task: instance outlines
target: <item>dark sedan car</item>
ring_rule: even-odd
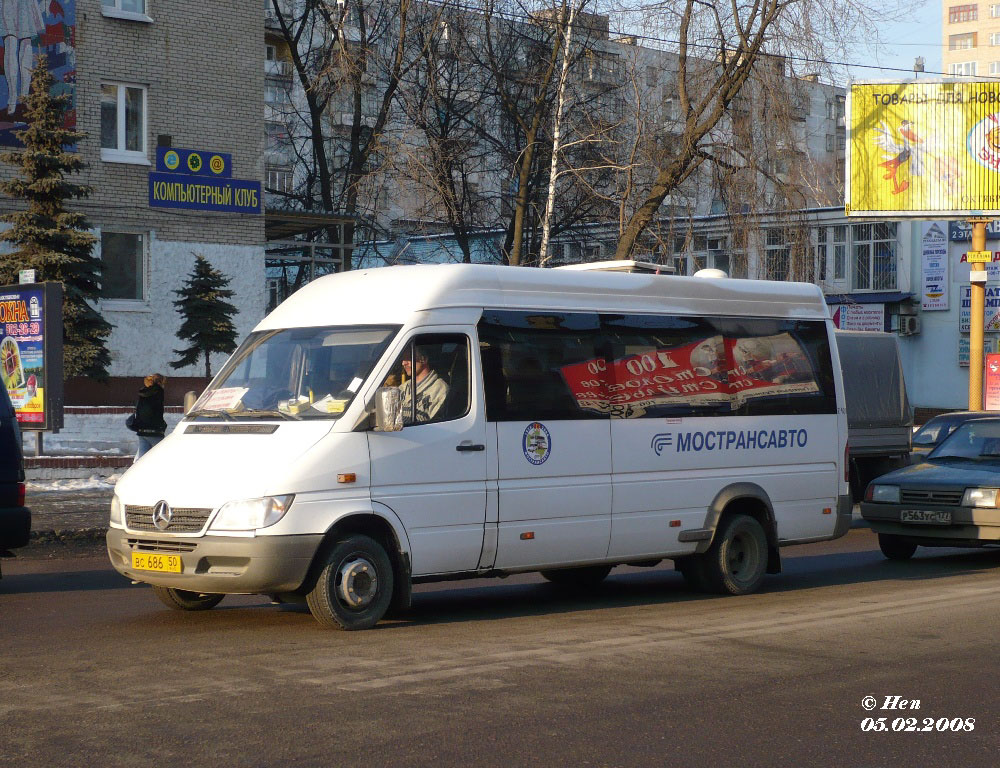
[[[881,550],[889,559],[909,559],[918,546],[966,546],[977,547],[1000,544],[1000,417],[992,416],[966,421],[936,447],[923,463],[914,464],[878,477],[868,487],[861,508],[861,515],[878,535]]]
[[[910,456],[910,463],[918,463],[925,460],[930,452],[954,431],[960,425],[970,420],[998,415],[994,412],[974,411],[957,411],[938,415],[929,420],[912,435],[912,450]]]
[[[24,546],[28,543],[31,519],[30,510],[24,505],[25,497],[24,472],[20,433],[13,408],[6,389],[0,385],[0,557],[8,556],[12,554],[9,550]]]

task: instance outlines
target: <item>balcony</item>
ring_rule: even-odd
[[[265,60],[265,75],[270,77],[283,78],[290,78],[292,75],[293,66],[291,61],[276,59],[278,60]]]

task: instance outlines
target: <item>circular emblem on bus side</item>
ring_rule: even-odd
[[[551,452],[551,437],[547,428],[539,422],[533,422],[526,427],[522,439],[522,447],[525,458],[533,465],[541,465],[546,461]]]
[[[162,531],[167,529],[170,525],[172,520],[172,511],[167,502],[161,500],[153,507],[152,518],[152,522],[157,529]]]

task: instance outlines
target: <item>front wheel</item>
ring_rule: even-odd
[[[917,548],[917,545],[897,535],[878,533],[879,547],[885,557],[891,560],[908,560],[913,556]]]
[[[698,570],[698,580],[702,582],[706,591],[732,595],[742,595],[756,591],[762,582],[767,569],[768,555],[767,539],[763,527],[756,519],[744,514],[736,514],[727,517],[716,532],[712,545],[701,557]]]
[[[597,586],[606,578],[612,569],[612,566],[590,566],[571,568],[546,570],[540,571],[543,578],[559,586],[580,588]]]
[[[328,554],[315,586],[307,596],[307,604],[315,619],[326,626],[347,630],[358,630],[371,628],[386,614],[393,594],[394,580],[391,562],[384,548],[372,538],[362,535],[353,535],[337,542]]]
[[[225,596],[221,594],[196,592],[154,585],[152,588],[156,596],[168,607],[175,610],[195,611],[208,610],[219,604]]]

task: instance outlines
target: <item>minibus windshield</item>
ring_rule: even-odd
[[[346,410],[397,331],[399,326],[361,327],[307,327],[255,332],[246,339],[188,414],[188,418],[231,420],[265,418],[288,420],[317,419],[336,419]]]

